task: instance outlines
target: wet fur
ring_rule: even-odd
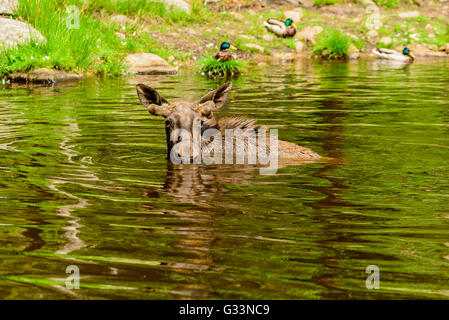
[[[269,130],[264,126],[257,124],[255,119],[250,119],[242,117],[215,117],[212,112],[223,106],[232,87],[232,83],[226,83],[215,90],[211,91],[196,102],[179,101],[174,103],[170,103],[165,100],[153,89],[142,84],[137,85],[137,92],[140,100],[147,108],[151,114],[163,116],[166,122],[166,130],[167,152],[169,157],[172,148],[181,146],[170,140],[172,132],[176,129],[183,129],[187,131],[192,135],[194,129],[193,125],[194,121],[201,121],[201,135],[208,129],[216,129],[221,133],[222,139],[222,146],[230,142],[225,140],[225,131],[228,129],[240,129],[252,138],[260,130],[266,130],[267,145],[266,148],[269,153],[270,139]],[[286,141],[278,140],[279,160],[284,159],[304,161],[321,159],[321,157],[310,149]],[[206,152],[212,149],[211,141],[202,141],[202,150]],[[245,157],[247,157],[248,147],[248,139],[244,139]],[[231,142],[235,145],[235,139]],[[250,134],[249,130],[254,130]],[[184,150],[183,154],[188,154]]]
[[[214,118],[207,120],[202,128],[203,133],[206,129],[212,128],[217,129],[221,134],[223,141],[223,147],[225,144],[225,131],[228,129],[240,129],[245,132],[249,130],[254,130],[254,134],[257,134],[260,129],[266,130],[267,140],[267,151],[270,151],[270,140],[269,129],[262,125],[256,124],[257,120],[240,117],[214,117]],[[287,141],[279,140],[278,141],[279,158],[282,159],[313,160],[322,158],[317,154],[309,149]],[[247,145],[248,141],[246,138],[244,141],[245,149],[246,153],[248,149]],[[207,143],[203,143],[201,148],[207,148]]]

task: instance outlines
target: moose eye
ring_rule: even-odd
[[[171,126],[172,124],[172,120],[168,119],[166,119],[165,122],[166,126]]]
[[[203,120],[200,120],[200,126],[203,126],[204,122]]]

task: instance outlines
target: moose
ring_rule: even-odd
[[[216,117],[213,113],[224,105],[232,88],[232,83],[228,82],[211,91],[195,102],[179,101],[171,103],[166,100],[154,89],[144,84],[138,84],[136,87],[139,100],[148,110],[150,114],[165,117],[165,126],[168,158],[172,159],[197,159],[206,154],[219,154],[231,151],[234,161],[239,152],[233,155],[236,140],[243,140],[243,157],[249,158],[262,149],[270,154],[273,150],[273,146],[277,149],[275,155],[277,160],[285,160],[289,162],[295,162],[314,161],[322,159],[318,154],[309,149],[290,142],[279,140],[271,133],[267,134],[265,140],[259,138],[258,134],[266,131],[266,127],[256,124],[256,120],[242,117]],[[232,139],[227,139],[229,130],[234,132]],[[192,143],[196,138],[201,136],[200,143]],[[259,158],[259,164],[267,164],[262,162]]]

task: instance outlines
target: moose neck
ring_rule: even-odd
[[[169,158],[171,149],[173,147],[173,143],[170,140],[170,129],[166,127],[165,129],[166,137],[167,153],[168,158]]]

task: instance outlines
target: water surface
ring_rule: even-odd
[[[258,170],[217,166],[169,166],[165,157],[165,136],[163,120],[149,115],[139,103],[135,91],[135,83],[144,82],[158,89],[166,99],[194,99],[220,84],[189,72],[170,77],[88,80],[81,83],[47,88],[0,87],[0,298],[15,299],[129,298],[136,299],[311,299],[448,298],[449,291],[449,65],[446,60],[436,60],[403,67],[372,61],[349,63],[315,63],[303,60],[294,64],[255,69],[235,82],[233,94],[219,115],[256,117],[260,123],[279,129],[280,138],[297,143],[338,161],[281,168],[276,175],[260,176]],[[69,290],[65,288],[66,268],[77,264],[81,274],[81,290]],[[368,290],[365,284],[369,264],[380,268],[380,290]]]

